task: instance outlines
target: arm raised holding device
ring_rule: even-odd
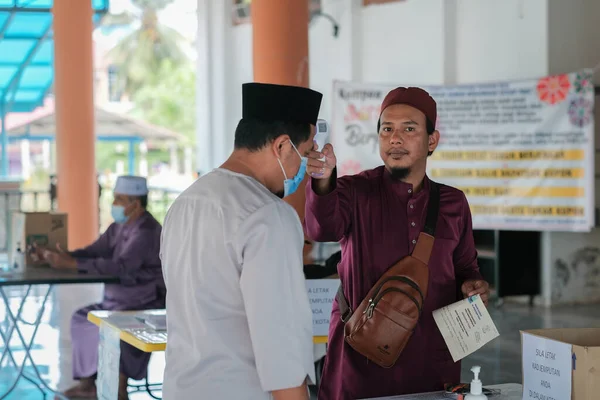
[[[328,123],[324,119],[319,119],[316,126],[317,130],[314,140],[317,148],[309,154],[308,159],[307,173],[314,179],[312,183],[313,188],[317,194],[326,194],[334,187],[332,182],[336,177],[332,177],[332,173],[336,166],[336,159],[333,147],[329,142],[330,132]]]

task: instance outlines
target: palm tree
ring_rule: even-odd
[[[102,25],[106,27],[124,26],[139,22],[139,27],[127,35],[112,49],[108,52],[107,57],[116,68],[123,86],[124,93],[130,97],[134,95],[144,84],[154,80],[163,60],[169,60],[176,65],[186,62],[187,58],[180,44],[186,39],[175,30],[161,24],[158,20],[157,13],[173,2],[173,0],[130,0],[137,9],[134,13],[124,12],[120,14],[109,14],[102,20]]]

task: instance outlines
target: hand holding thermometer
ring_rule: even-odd
[[[329,179],[331,176],[337,161],[333,148],[329,141],[329,127],[327,122],[322,119],[318,119],[316,125],[316,131],[313,141],[317,148],[317,151],[311,151],[308,157],[307,168],[307,174],[315,179]],[[327,156],[322,152],[326,150]]]
[[[325,145],[329,140],[329,127],[327,122],[323,119],[318,119],[316,126],[316,133],[314,138],[314,142],[318,145],[318,151],[322,151]],[[321,160],[322,161],[324,160],[324,156]]]

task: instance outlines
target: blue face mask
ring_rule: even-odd
[[[298,155],[301,159],[301,163],[298,171],[296,175],[292,178],[288,179],[280,159],[278,161],[283,172],[284,176],[284,198],[294,193],[298,188],[303,179],[306,172],[308,158],[302,156],[298,151],[295,145],[290,141],[292,146]]]
[[[112,217],[116,223],[120,224],[124,224],[128,221],[129,217],[125,215],[125,209],[123,206],[117,205],[112,205],[111,212]]]

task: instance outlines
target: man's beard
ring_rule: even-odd
[[[393,180],[401,181],[407,178],[409,175],[411,171],[409,167],[394,167],[390,169],[390,174]]]

